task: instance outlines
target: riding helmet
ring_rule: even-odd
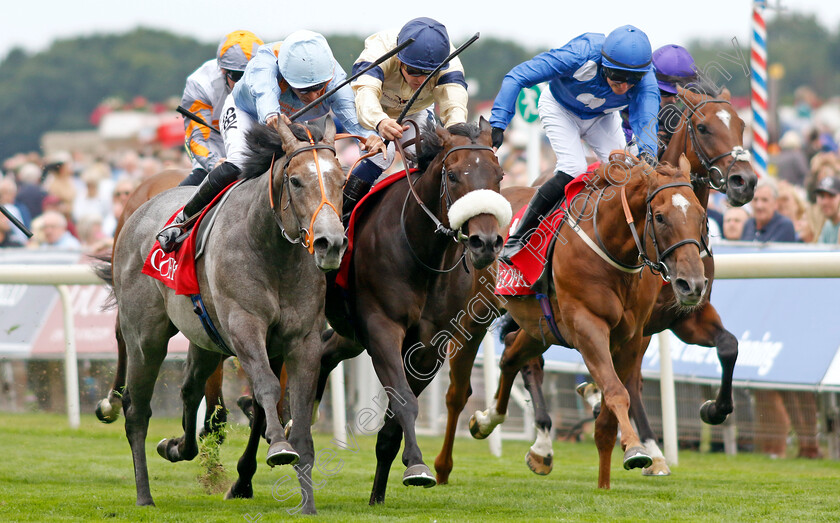
[[[244,71],[248,62],[256,53],[259,47],[263,45],[263,41],[250,31],[235,31],[225,36],[218,47],[217,54],[217,62],[220,68],[229,71]]]
[[[607,68],[636,72],[649,71],[651,67],[651,46],[645,33],[631,25],[626,25],[613,30],[606,38],[601,49],[602,63]]]
[[[669,93],[676,94],[678,85],[682,86],[697,79],[695,63],[693,58],[689,52],[681,46],[672,44],[658,48],[652,55],[652,60],[656,73],[659,89]]]
[[[326,82],[332,79],[334,72],[334,57],[324,35],[306,30],[301,30],[292,33],[284,40],[278,52],[277,59],[280,72],[282,76],[291,87],[300,89]]]
[[[427,71],[434,70],[450,55],[450,40],[445,26],[433,19],[425,17],[420,17],[412,20],[405,24],[398,34],[397,45],[401,44],[410,38],[414,38],[414,42],[399,52],[396,57],[403,63],[414,68]]]

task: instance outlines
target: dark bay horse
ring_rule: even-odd
[[[743,143],[744,124],[730,104],[728,90],[710,94],[680,89],[679,97],[685,107],[678,115],[679,121],[669,123],[674,133],[661,160],[675,165],[683,152],[690,162],[694,192],[703,206],[707,206],[711,185],[724,191],[730,204],[738,206],[751,200],[757,178],[744,154]],[[725,412],[727,401],[731,412],[731,376],[737,354],[737,339],[723,328],[719,317],[708,300],[714,273],[713,257],[705,257],[703,261],[710,281],[704,303],[688,313],[674,306],[674,297],[668,285],[663,288],[645,331],[648,335],[659,331],[651,330],[670,317],[676,333],[686,342],[707,346],[717,346],[723,372],[718,412]],[[448,416],[443,446],[435,462],[438,482],[446,483],[453,466],[452,452],[457,421],[471,393],[470,383],[471,369],[488,322],[478,322],[465,318],[463,329],[455,330],[450,353],[450,384],[446,397]],[[539,357],[523,366],[522,377],[534,404],[537,439],[526,457],[526,463],[536,474],[548,474],[554,465],[550,434],[551,422],[541,390],[543,368]],[[653,466],[644,469],[645,474],[660,475],[670,473],[656,442],[656,436],[649,424],[641,399],[641,359],[638,370],[626,384],[631,397],[631,414],[636,422],[640,436],[653,457]],[[496,282],[495,267],[486,270],[473,272],[473,285],[485,298],[492,298],[492,292],[479,285],[479,280]],[[528,188],[512,188],[502,192],[514,200],[532,193]],[[505,309],[504,300],[497,296],[493,308]],[[684,330],[679,327],[683,323],[688,327]]]
[[[356,220],[351,275],[351,294],[346,307],[338,290],[330,293],[327,300],[327,315],[336,332],[325,342],[329,350],[324,359],[319,388],[321,393],[328,373],[337,363],[366,349],[371,356],[378,377],[388,396],[389,405],[384,425],[379,432],[376,447],[377,464],[370,504],[384,502],[389,470],[405,435],[403,484],[430,487],[437,483],[423,460],[416,439],[414,425],[418,410],[416,397],[434,376],[434,366],[431,373],[420,375],[413,368],[423,368],[422,358],[443,360],[447,341],[434,338],[436,334],[446,331],[448,321],[463,305],[469,287],[460,295],[445,286],[450,269],[467,264],[481,270],[494,262],[502,244],[500,232],[510,221],[510,206],[498,192],[503,173],[492,148],[489,124],[482,118],[478,125],[459,124],[446,129],[423,129],[418,173],[397,182],[375,196],[377,200]]]
[[[516,333],[508,335],[500,366],[502,372],[494,406],[483,412],[476,412],[470,420],[470,430],[474,437],[485,438],[505,418],[513,379],[527,361],[542,353],[550,344],[559,343],[577,348],[591,374],[603,392],[605,406],[596,421],[595,438],[599,454],[599,488],[610,488],[610,459],[620,427],[625,469],[647,467],[652,462],[629,419],[630,397],[623,383],[631,371],[642,346],[644,325],[651,312],[663,278],[672,281],[678,305],[689,309],[700,304],[707,286],[701,256],[706,214],[693,192],[688,178],[689,162],[681,157],[679,170],[663,164],[655,170],[641,161],[628,171],[621,153],[598,170],[593,183],[572,202],[569,218],[561,223],[559,233],[565,229],[567,243],[554,249],[551,262],[551,305],[561,340],[548,325],[540,306],[533,297],[513,298],[507,302],[507,310],[522,328]],[[575,204],[582,198],[585,204]]]
[[[337,268],[347,242],[338,214],[344,177],[332,146],[336,129],[329,118],[305,127],[280,125],[277,132],[259,126],[248,136],[253,155],[243,170],[247,179],[231,191],[208,237],[205,256],[197,262],[198,280],[208,313],[225,343],[239,359],[252,385],[257,402],[267,410],[266,438],[270,444],[267,461],[270,465],[302,463],[298,470],[306,514],[315,512],[310,475],[315,455],[308,423],[295,424],[287,441],[279,417],[280,384],[271,368],[281,362],[287,366],[291,388],[293,417],[311,416],[322,349],[321,334],[325,323],[324,302],[326,280],[323,272]],[[182,394],[184,402],[184,435],[164,443],[165,452],[172,461],[195,457],[195,415],[208,376],[216,369],[224,354],[202,327],[187,296],[179,296],[159,282],[139,274],[165,218],[172,215],[191,193],[189,188],[167,191],[149,201],[128,219],[114,249],[113,282],[128,360],[125,392],[123,396],[127,433],[134,461],[138,505],[153,505],[149,486],[144,443],[150,415],[149,402],[169,338],[179,330],[192,342]]]

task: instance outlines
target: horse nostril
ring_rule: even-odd
[[[677,278],[674,284],[679,292],[682,294],[691,294],[691,287],[685,279],[681,278]]]
[[[728,183],[732,185],[732,186],[736,188],[740,188],[744,186],[745,185],[745,181],[742,175],[732,175],[729,179]]]
[[[474,251],[481,250],[484,246],[484,241],[477,235],[471,235],[468,240],[468,245],[470,249]]]
[[[500,252],[504,244],[504,240],[502,236],[498,234],[494,243],[494,252]]]
[[[349,243],[348,237],[344,236],[341,249],[343,251],[345,251]]]
[[[320,237],[314,241],[314,249],[319,252],[326,252],[328,249],[330,244],[328,240],[324,237]]]

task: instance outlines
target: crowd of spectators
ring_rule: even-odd
[[[131,148],[105,156],[96,156],[77,152],[57,151],[43,156],[37,153],[17,154],[3,161],[0,179],[0,204],[32,231],[32,238],[28,238],[4,216],[0,214],[0,247],[50,248],[54,249],[77,250],[87,254],[94,254],[110,251],[118,219],[131,192],[142,180],[167,168],[182,168],[188,173],[190,163],[185,153],[172,149],[143,155]]]

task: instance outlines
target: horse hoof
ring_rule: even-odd
[[[475,415],[470,417],[469,426],[469,430],[473,438],[481,440],[487,438],[490,434],[483,434],[477,421]]]
[[[98,420],[103,423],[109,424],[115,422],[119,417],[119,409],[114,407],[107,398],[98,401],[95,413]]]
[[[700,407],[700,416],[702,421],[707,424],[714,425],[718,425],[722,423],[727,419],[728,413],[722,413],[718,412],[714,400],[708,400]]]
[[[651,466],[642,469],[642,476],[669,476],[671,472],[664,458],[658,457],[653,459]]]
[[[177,446],[177,441],[174,439],[163,438],[157,445],[156,449],[158,454],[163,458],[172,463],[182,461],[182,459],[179,454]]]
[[[541,456],[530,450],[526,455],[525,460],[527,465],[531,471],[538,475],[548,475],[553,469],[553,455],[545,456]]]
[[[653,461],[651,457],[647,455],[644,447],[638,446],[636,447],[632,447],[625,452],[623,465],[625,470],[629,470],[635,468],[645,468],[650,466]]]
[[[295,451],[289,443],[284,441],[284,442],[273,443],[269,449],[266,461],[269,466],[273,467],[277,465],[292,465],[297,464],[300,458],[299,454]]]
[[[425,488],[430,488],[436,485],[437,481],[432,475],[429,467],[422,463],[408,467],[404,473],[403,482],[404,486],[421,486]]]
[[[243,488],[238,488],[238,481],[231,485],[224,497],[225,500],[238,499],[253,499],[253,490],[250,484]]]

